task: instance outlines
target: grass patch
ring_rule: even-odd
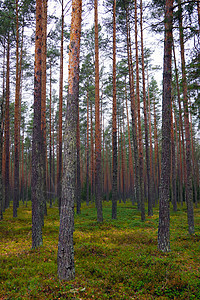
[[[187,233],[187,216],[185,210],[180,208],[176,213],[171,212],[171,252],[165,255],[157,250],[158,209],[154,208],[154,217],[147,217],[145,222],[141,222],[140,215],[136,207],[127,202],[118,205],[118,220],[111,220],[111,203],[104,202],[103,209],[105,221],[99,225],[96,221],[96,210],[93,204],[83,205],[81,215],[75,215],[75,225],[74,240],[76,275],[76,279],[70,282],[60,282],[57,277],[57,250],[59,226],[58,208],[49,208],[43,231],[43,246],[36,250],[31,250],[31,206],[29,202],[27,207],[23,207],[21,203],[18,212],[18,218],[12,219],[12,206],[5,212],[4,218],[0,223],[0,299],[91,299],[200,299],[200,262],[199,258],[200,248],[200,209],[195,209],[195,235],[191,236]]]

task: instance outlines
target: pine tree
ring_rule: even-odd
[[[171,155],[171,116],[171,95],[172,77],[171,72],[172,50],[172,32],[173,10],[173,0],[166,0],[165,7],[165,31],[164,54],[164,59],[163,82],[163,90],[162,113],[162,149],[161,172],[161,176],[159,204],[159,216],[158,239],[158,249],[164,252],[170,251],[170,236],[169,229],[170,225],[169,204],[169,195],[170,177]]]
[[[74,223],[74,208],[75,192],[76,170],[77,154],[76,150],[77,130],[78,100],[79,92],[79,64],[80,46],[81,24],[81,20],[82,4],[81,0],[73,0],[72,5],[71,28],[70,36],[69,57],[68,96],[66,114],[66,122],[64,140],[64,155],[63,170],[62,193],[60,215],[60,223],[58,249],[58,278],[64,280],[71,280],[75,278],[74,257],[73,239]]]

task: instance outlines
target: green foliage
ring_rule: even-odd
[[[20,205],[19,210],[19,215],[17,219],[12,219],[12,206],[4,213],[4,219],[0,223],[0,299],[125,299],[200,299],[199,264],[200,220],[200,209],[195,209],[196,235],[190,236],[187,232],[186,209],[178,208],[177,213],[171,212],[171,252],[165,255],[157,250],[158,209],[156,207],[154,216],[147,218],[146,222],[141,222],[139,213],[136,208],[129,203],[118,205],[118,220],[111,220],[111,203],[104,201],[104,215],[106,221],[100,224],[96,222],[96,210],[93,203],[87,207],[83,203],[81,215],[75,215],[75,226],[74,239],[76,274],[76,279],[70,282],[59,282],[57,276],[57,246],[59,227],[58,207],[50,208],[46,219],[43,233],[44,245],[36,250],[31,250],[31,203],[29,202],[27,207]]]

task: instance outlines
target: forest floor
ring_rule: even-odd
[[[58,207],[49,208],[43,231],[43,246],[36,250],[31,250],[31,203],[29,202],[27,208],[20,203],[17,218],[12,219],[12,207],[5,211],[4,218],[0,223],[0,299],[80,299],[93,299],[97,300],[106,299],[126,300],[131,299],[200,299],[200,209],[194,209],[195,223],[195,235],[189,236],[187,229],[187,218],[186,207],[179,207],[177,213],[171,212],[171,223],[170,227],[171,241],[171,252],[166,254],[159,252],[157,248],[158,208],[154,208],[154,217],[147,217],[145,222],[140,222],[140,214],[134,206],[127,202],[118,205],[118,220],[111,220],[111,203],[103,202],[104,223],[98,224],[96,220],[96,210],[93,203],[89,206],[83,205],[81,215],[75,215],[75,227],[74,238],[76,279],[69,282],[59,282],[57,275],[57,250],[59,226]]]

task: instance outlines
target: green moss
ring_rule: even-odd
[[[18,218],[12,219],[12,206],[5,212],[4,218],[0,223],[0,298],[5,299],[109,299],[200,299],[199,265],[200,217],[200,209],[195,209],[195,224],[196,232],[194,236],[187,235],[187,220],[185,211],[179,208],[176,214],[172,212],[171,221],[171,252],[167,254],[162,253],[157,250],[157,239],[158,211],[155,207],[154,217],[147,217],[145,222],[140,222],[140,215],[135,206],[128,202],[119,204],[117,220],[111,220],[111,203],[105,202],[103,206],[104,222],[100,224],[96,222],[96,210],[93,204],[83,205],[81,215],[75,215],[75,228],[74,237],[76,280],[69,282],[60,282],[57,277],[57,250],[59,226],[59,216],[57,206],[48,210],[48,214],[45,218],[45,225],[43,229],[43,237],[44,245],[36,250],[31,250],[31,202],[27,208],[20,205],[18,212]]]

